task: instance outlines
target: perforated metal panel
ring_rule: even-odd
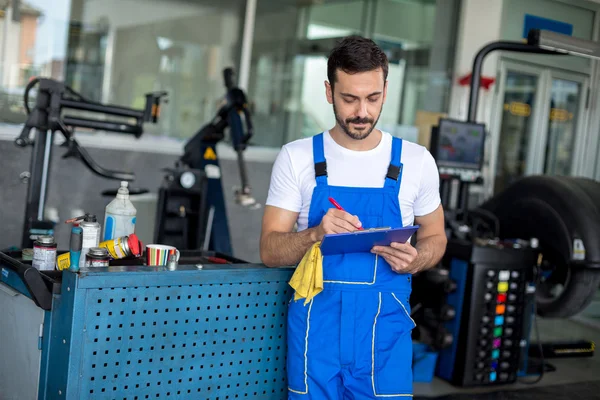
[[[283,399],[287,398],[287,384],[285,376],[286,339],[285,334],[287,306],[292,290],[287,283],[289,275],[280,275],[280,280],[266,272],[267,281],[260,281],[260,270],[249,275],[222,274],[221,280],[230,283],[196,283],[188,285],[173,285],[173,275],[151,274],[159,286],[92,287],[97,286],[111,286],[110,281],[121,281],[100,276],[93,284],[80,282],[74,302],[82,301],[84,307],[74,307],[70,369],[65,398],[98,399]],[[146,284],[152,280],[145,276],[139,283]],[[160,285],[163,276],[169,285]],[[84,315],[76,315],[79,308]],[[127,277],[127,283],[136,278]]]

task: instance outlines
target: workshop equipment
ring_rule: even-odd
[[[28,183],[27,199],[21,244],[21,248],[30,248],[38,235],[53,234],[54,222],[44,220],[44,210],[48,192],[50,168],[53,151],[54,134],[57,130],[62,133],[66,140],[64,144],[69,149],[63,158],[77,157],[94,173],[106,178],[119,180],[132,181],[135,177],[132,173],[108,170],[96,164],[84,148],[80,146],[74,137],[74,128],[84,128],[131,134],[139,138],[143,132],[143,123],[149,122],[156,123],[158,119],[161,100],[167,92],[146,93],[146,103],[143,110],[139,110],[89,101],[64,83],[53,79],[43,78],[34,78],[26,86],[24,96],[24,106],[28,115],[20,136],[15,140],[15,144],[20,147],[33,146],[30,171],[23,175]],[[121,118],[121,120],[91,119],[63,114],[68,110],[79,110]],[[37,84],[37,91],[34,109],[29,108],[29,93]],[[34,138],[30,140],[30,131],[35,128]]]
[[[414,308],[420,307],[418,315],[414,316],[428,342],[440,351],[436,374],[460,386],[483,385],[514,382],[519,376],[536,375],[541,379],[545,371],[544,352],[540,347],[541,361],[536,372],[529,352],[531,332],[537,314],[554,317],[570,317],[585,308],[600,285],[600,251],[597,245],[600,232],[600,183],[585,178],[530,176],[522,179],[477,207],[468,207],[469,186],[481,183],[485,126],[475,122],[483,59],[492,51],[503,50],[525,53],[556,54],[574,53],[573,38],[552,33],[552,50],[545,44],[546,33],[535,30],[528,35],[528,43],[499,41],[488,44],[479,51],[474,60],[467,122],[442,118],[438,127],[432,128],[432,153],[440,167],[442,200],[447,213],[448,241],[447,250],[439,269],[447,274],[424,273],[415,277]],[[578,49],[597,45],[592,42],[575,39]],[[554,285],[564,285],[558,296],[552,295]],[[455,185],[447,185],[448,180],[458,181],[458,194]],[[598,58],[598,54],[590,52],[587,56]],[[450,207],[457,197],[457,207]]]
[[[233,254],[225,201],[221,179],[222,175],[217,152],[217,144],[225,138],[225,130],[229,128],[231,144],[237,155],[241,186],[235,193],[236,203],[251,209],[261,207],[252,196],[247,174],[244,153],[253,134],[253,126],[248,103],[245,92],[234,85],[234,73],[232,68],[226,68],[223,72],[224,83],[227,90],[223,105],[218,111],[214,119],[200,129],[185,145],[184,153],[178,161],[174,169],[166,169],[167,173],[160,189],[157,206],[154,242],[172,245],[180,249],[201,249]]]
[[[0,393],[8,398],[48,400],[52,399],[131,398],[188,398],[192,399],[233,398],[256,399],[285,398],[288,394],[286,375],[286,327],[287,305],[293,291],[288,284],[293,268],[267,268],[217,254],[227,259],[228,264],[196,264],[216,254],[185,251],[176,267],[147,267],[135,265],[142,260],[113,260],[109,268],[83,268],[79,273],[65,272],[42,273],[6,254],[0,253],[0,306],[4,310],[0,322],[0,353],[10,357],[0,357],[0,376],[7,378],[0,381]]]
[[[450,278],[458,284],[456,290],[446,296],[447,302],[456,312],[455,316],[441,323],[453,337],[452,345],[440,351],[436,374],[458,386],[472,386],[486,384],[503,384],[515,382],[518,376],[523,346],[526,355],[527,351],[530,317],[534,311],[527,302],[529,287],[533,282],[533,271],[538,254],[536,250],[520,244],[508,242],[483,242],[474,244],[466,241],[450,240],[442,263],[443,267],[448,269]]]

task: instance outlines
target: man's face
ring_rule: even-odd
[[[353,74],[348,74],[340,70],[336,72],[337,78],[332,91],[330,83],[325,81],[327,101],[332,104],[336,120],[344,132],[353,139],[358,140],[365,139],[373,130],[380,116],[387,90],[387,82],[384,82],[382,69]]]

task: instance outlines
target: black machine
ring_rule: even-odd
[[[243,154],[253,134],[253,127],[245,93],[234,85],[234,70],[228,67],[223,73],[226,92],[224,103],[217,113],[214,119],[200,129],[186,144],[184,152],[173,169],[166,169],[167,173],[159,192],[154,239],[158,243],[169,244],[181,249],[199,249],[232,255],[232,248],[225,204],[225,198],[221,181],[221,170],[216,150],[217,143],[225,139],[225,129],[229,129],[232,146],[236,152],[241,182],[241,188],[235,192],[236,202],[247,207],[259,207],[251,194]]]
[[[161,98],[166,96],[166,92],[152,93],[146,94],[146,104],[144,110],[139,110],[89,101],[62,82],[51,79],[35,78],[27,85],[24,95],[24,105],[28,116],[20,136],[15,140],[15,144],[20,147],[33,146],[30,171],[27,177],[28,181],[27,199],[21,244],[23,248],[32,247],[33,241],[40,235],[51,233],[53,229],[53,222],[44,220],[44,209],[48,191],[50,167],[53,150],[53,139],[56,131],[62,132],[66,140],[63,145],[69,148],[63,157],[78,157],[92,172],[109,179],[132,181],[135,177],[133,173],[107,170],[96,164],[84,148],[80,146],[74,137],[74,128],[85,128],[131,134],[139,138],[143,132],[143,122],[157,123]],[[76,110],[102,114],[122,118],[121,120],[113,120],[89,119],[77,116],[63,115],[64,110]],[[29,109],[29,92],[38,84],[34,109]],[[35,129],[34,139],[30,138],[31,129]]]
[[[440,169],[441,195],[447,217],[448,247],[439,267],[415,276],[412,303],[421,338],[439,352],[436,375],[460,386],[468,386],[511,383],[522,377],[532,375],[543,377],[545,349],[556,349],[553,345],[532,342],[530,336],[538,315],[550,317],[569,317],[583,310],[590,302],[600,283],[600,248],[596,245],[600,240],[600,183],[587,178],[573,177],[528,176],[476,207],[469,207],[469,186],[483,183],[481,172],[486,126],[475,121],[482,63],[486,55],[497,50],[550,54],[565,54],[542,47],[547,33],[533,30],[526,42],[494,42],[481,49],[474,61],[467,122],[444,119],[432,131],[431,151]],[[561,36],[551,32],[552,47],[560,51]],[[588,356],[591,351],[569,353],[578,356]],[[576,346],[590,349],[588,341]],[[574,39],[568,36],[566,49]],[[531,355],[542,360],[537,365]],[[559,344],[566,349],[570,344]]]

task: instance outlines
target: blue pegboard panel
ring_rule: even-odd
[[[69,374],[55,370],[56,382],[67,381],[65,388],[55,387],[51,392],[59,391],[67,395],[53,398],[100,399],[287,399],[287,384],[285,376],[286,339],[285,332],[287,305],[293,290],[287,285],[292,271],[256,267],[235,269],[226,267],[203,270],[188,269],[184,266],[178,271],[142,270],[124,272],[101,270],[77,274],[70,345]],[[70,333],[62,332],[51,337],[59,341]]]

